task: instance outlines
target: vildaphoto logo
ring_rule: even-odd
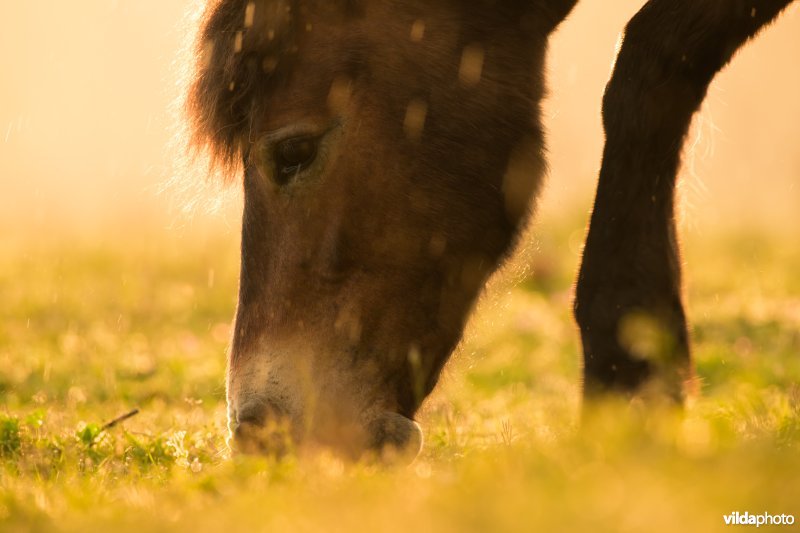
[[[772,515],[768,513],[756,514],[751,514],[747,512],[742,513],[738,512],[734,512],[723,516],[724,521],[726,525],[754,525],[758,527],[762,525],[793,525],[795,522],[795,517],[790,514],[780,514]]]

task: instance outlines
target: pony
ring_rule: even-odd
[[[281,454],[293,445],[330,448],[347,457],[393,452],[414,457],[422,445],[422,431],[413,418],[461,337],[467,317],[488,278],[514,250],[522,228],[535,211],[535,200],[546,168],[541,108],[548,37],[573,9],[577,0],[210,0],[206,8],[195,50],[196,64],[187,102],[192,146],[244,189],[239,297],[228,360],[227,390],[229,425],[237,450]],[[713,77],[744,43],[778,15],[792,0],[649,0],[628,24],[602,103],[606,145],[574,303],[584,351],[583,390],[587,403],[604,396],[663,398],[680,405],[695,382],[681,288],[681,262],[675,223],[674,191],[684,137]],[[658,332],[659,343],[636,342],[643,330]]]

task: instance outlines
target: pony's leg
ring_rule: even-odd
[[[597,193],[576,290],[575,313],[581,332],[584,351],[584,395],[589,397],[613,391],[633,395],[652,393],[681,401],[694,377],[681,292],[681,265],[674,216],[674,189],[683,141],[694,113],[699,108],[714,75],[728,62],[736,50],[792,1],[788,0],[650,0],[628,24],[613,74],[604,96],[603,115],[606,142]]]

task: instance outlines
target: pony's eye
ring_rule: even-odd
[[[276,176],[277,181],[283,184],[288,181],[299,172],[312,164],[317,155],[318,139],[313,137],[298,137],[283,141],[276,146],[274,157]]]

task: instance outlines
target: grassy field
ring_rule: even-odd
[[[578,428],[580,359],[577,334],[569,313],[571,286],[582,234],[581,224],[541,224],[534,229],[536,237],[515,263],[533,262],[532,273],[513,266],[494,280],[444,378],[419,417],[427,437],[423,453],[411,467],[346,466],[330,456],[303,461],[230,457],[225,441],[224,356],[235,299],[238,242],[229,235],[179,235],[158,233],[113,245],[112,237],[83,243],[44,238],[13,243],[0,240],[0,531],[92,530],[391,531],[709,531],[725,529],[722,515],[739,512],[800,515],[800,248],[796,239],[738,232],[716,238],[696,235],[687,238],[688,292],[702,395],[683,416],[641,414],[635,406],[609,406],[591,427]],[[105,430],[103,425],[137,407],[139,415]]]

